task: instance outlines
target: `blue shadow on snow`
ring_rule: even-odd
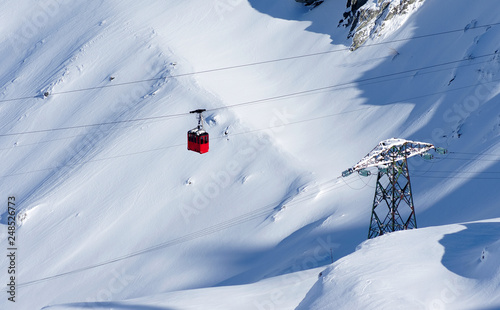
[[[495,271],[487,267],[499,268],[499,262],[491,264],[487,264],[487,259],[483,258],[483,249],[500,240],[500,223],[493,223],[477,223],[463,224],[467,228],[458,232],[446,235],[439,241],[445,248],[445,252],[442,258],[442,264],[449,270],[454,273],[463,277],[472,278],[479,278],[490,275],[494,275]],[[495,257],[490,258],[495,260]]]

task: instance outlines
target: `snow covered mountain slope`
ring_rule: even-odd
[[[385,307],[392,309],[403,308],[410,309],[496,309],[500,308],[499,281],[500,273],[498,245],[500,237],[500,219],[488,221],[436,227],[395,233],[367,241],[354,253],[339,260],[325,271],[323,276],[315,285],[297,309],[378,309]]]
[[[305,296],[308,287],[312,286],[323,268],[316,268],[308,270],[266,279],[255,283],[244,285],[215,287],[166,293],[148,297],[116,302],[99,302],[77,303],[49,306],[43,309],[55,310],[60,309],[122,309],[201,309],[241,309],[246,310],[279,308],[284,309],[293,309]]]
[[[321,307],[329,298],[330,282],[315,283],[319,267],[351,260],[363,263],[357,256],[374,256],[375,247],[393,253],[418,238],[416,251],[430,245],[437,249],[417,280],[437,281],[433,271],[464,281],[469,289],[492,288],[482,301],[473,291],[464,306],[492,304],[498,288],[481,274],[497,270],[496,260],[489,260],[481,272],[460,269],[454,253],[477,253],[472,241],[463,247],[447,246],[441,263],[437,241],[461,228],[443,225],[499,218],[498,198],[500,111],[498,103],[500,59],[500,30],[495,1],[448,1],[426,0],[400,25],[385,24],[390,31],[367,40],[357,51],[350,51],[349,29],[337,26],[346,6],[342,1],[326,1],[312,10],[292,0],[204,1],[105,1],[21,0],[16,5],[1,3],[0,55],[3,62],[0,71],[0,199],[16,198],[17,216],[16,304],[0,298],[0,309],[82,308],[153,309],[216,309],[232,291],[254,308],[267,307],[273,298],[263,293],[271,286],[282,287],[287,302],[271,304],[277,309],[300,307]],[[392,235],[366,243],[361,250],[347,257],[366,237],[375,179],[356,176],[337,180],[342,170],[353,165],[382,140],[393,137],[429,142],[450,149],[450,154],[430,162],[412,158],[410,167],[418,225],[427,229]],[[210,152],[202,155],[186,151],[186,132],[197,124],[189,110],[207,108],[207,129],[211,136]],[[487,256],[496,257],[498,245],[481,228],[475,236]],[[3,249],[8,249],[8,208],[2,209],[0,237]],[[354,273],[342,289],[355,288],[371,273]],[[343,303],[363,304],[365,295],[359,293]],[[293,289],[283,279],[300,277]],[[422,290],[417,299],[434,300]],[[10,259],[3,254],[0,265],[6,267]],[[0,276],[7,285],[8,274],[4,271]],[[349,277],[347,268],[339,274]]]

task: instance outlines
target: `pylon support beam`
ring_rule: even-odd
[[[413,201],[409,172],[406,158],[401,161],[394,162],[386,167],[378,170],[376,187],[372,210],[370,225],[368,235],[368,239],[374,238],[389,232],[417,228],[416,216]]]

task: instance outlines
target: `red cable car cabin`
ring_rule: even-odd
[[[205,130],[197,128],[195,128],[187,132],[188,140],[188,150],[189,150],[200,153],[201,154],[205,153],[209,151],[209,135]]]
[[[205,109],[197,109],[199,110],[190,111],[190,113],[197,113],[198,119],[198,126],[187,133],[188,139],[188,150],[200,153],[201,154],[205,153],[209,151],[209,134],[204,129],[204,122],[202,113],[206,111]]]

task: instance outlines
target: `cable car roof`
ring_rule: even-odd
[[[188,133],[192,133],[197,135],[208,134],[206,133],[208,132],[203,129],[195,128],[190,130],[189,129]]]

